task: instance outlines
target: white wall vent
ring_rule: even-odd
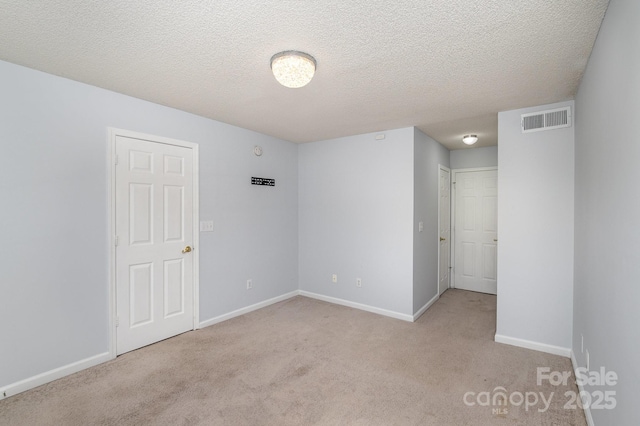
[[[525,114],[521,114],[521,119],[522,133],[526,133],[544,130],[548,130],[569,127],[571,127],[571,107],[564,107],[556,109]]]

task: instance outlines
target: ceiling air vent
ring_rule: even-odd
[[[569,107],[562,108],[526,114],[522,114],[521,117],[522,132],[526,133],[544,130],[548,130],[562,128],[571,126],[571,108]]]

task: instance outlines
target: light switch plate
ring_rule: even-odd
[[[203,232],[213,232],[213,221],[201,221],[200,224],[200,231]]]

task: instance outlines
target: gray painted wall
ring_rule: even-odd
[[[0,334],[3,348],[0,352],[0,387],[108,351],[108,293],[107,130],[110,126],[194,142],[200,145],[200,217],[214,220],[216,232],[200,234],[200,317],[202,321],[297,289],[297,145],[253,132],[0,61],[0,139],[4,151],[0,159],[0,181],[2,244],[0,248]],[[276,188],[252,187],[249,182],[251,176],[276,178]],[[251,149],[258,144],[264,147],[264,157],[254,158]],[[253,278],[254,290],[245,289],[247,278]]]
[[[300,145],[299,152],[299,262],[300,289],[307,291],[412,316],[413,234],[413,193],[414,129],[410,127],[385,132],[385,140],[375,140],[375,134],[366,134]],[[356,278],[362,278],[362,289],[355,286]],[[338,274],[338,283],[331,282],[331,274]]]
[[[439,245],[438,226],[438,190],[439,164],[449,167],[449,151],[443,146],[416,128],[414,138],[414,212],[413,235],[414,241],[413,264],[413,314],[419,310],[438,293],[438,249]],[[419,224],[421,220],[424,224],[423,232],[419,232]]]
[[[640,425],[640,414],[637,403],[640,392],[640,371],[638,360],[640,353],[640,311],[637,306],[640,299],[640,199],[638,190],[640,150],[636,127],[640,111],[640,1],[611,0],[576,98],[576,113],[575,272],[573,349],[578,365],[584,367],[587,362],[581,348],[581,335],[590,356],[590,369],[597,371],[602,367],[619,375],[618,385],[611,387],[586,386],[587,391],[615,390],[617,402],[615,410],[590,410],[596,425]]]
[[[499,113],[498,243],[497,335],[564,348],[568,354],[571,345],[573,289],[574,174],[574,127],[521,134],[520,114],[567,106],[573,107],[573,101]]]
[[[200,149],[200,199],[201,220],[213,218],[215,232],[200,234],[201,253],[200,272],[201,322],[209,319],[298,289],[297,201],[298,183],[297,169],[298,145],[279,140],[242,129],[213,122],[218,129],[201,138]],[[275,187],[249,185],[251,176],[274,178],[276,183]],[[255,144],[263,147],[263,155],[257,158],[252,151]],[[253,279],[253,290],[246,291],[246,279]]]
[[[452,169],[472,168],[483,167],[493,167],[498,166],[498,146],[490,146],[492,147],[470,148],[464,148],[450,151],[450,163]]]

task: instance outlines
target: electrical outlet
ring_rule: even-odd
[[[337,283],[337,274],[333,274],[332,277],[332,281],[333,283]]]
[[[252,281],[250,278],[248,281],[247,279],[246,287],[247,285],[247,290],[249,290],[253,288]]]
[[[362,287],[362,282],[361,278],[357,278],[356,281],[356,287]]]
[[[423,221],[420,221],[419,224],[419,232],[423,232],[424,226],[424,225]]]
[[[585,354],[586,370],[589,371],[590,363],[589,351],[587,350],[585,350]]]

